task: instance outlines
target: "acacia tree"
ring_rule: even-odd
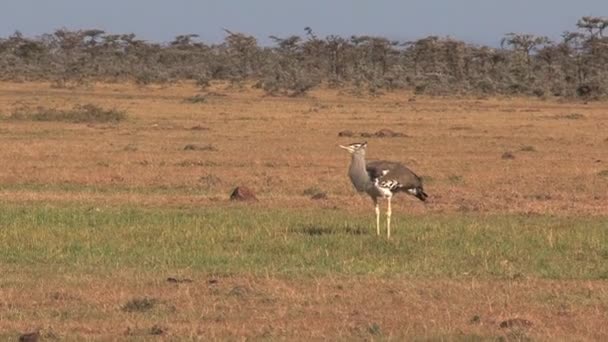
[[[532,54],[540,49],[544,46],[551,44],[551,42],[546,36],[537,36],[530,34],[507,33],[501,41],[501,47],[508,46],[524,57],[525,63],[525,75],[529,82],[532,78]]]
[[[596,17],[588,17],[581,18],[577,23],[577,26],[582,33],[584,38],[582,46],[583,54],[583,69],[585,73],[585,80],[578,86],[577,91],[578,95],[588,97],[596,97],[604,95],[608,92],[608,71],[606,67],[608,60],[608,37],[604,37],[604,31],[608,26],[608,18]]]
[[[328,81],[333,85],[339,85],[348,80],[348,67],[349,63],[347,62],[349,46],[348,41],[341,37],[334,35],[329,35],[324,42],[324,58],[328,66]]]
[[[232,81],[239,82],[244,80],[254,75],[257,68],[257,61],[260,49],[257,44],[257,40],[252,36],[241,33],[233,32],[224,28],[224,31],[228,34],[221,48],[225,50],[228,60],[231,64],[229,79]]]
[[[270,62],[265,69],[262,82],[262,86],[269,94],[282,94],[292,96],[299,96],[304,94],[315,86],[321,82],[321,72],[322,68],[320,59],[322,46],[309,28],[306,29],[309,36],[308,40],[303,41],[301,37],[294,35],[284,38],[280,38],[276,36],[270,36],[277,46],[271,55]]]
[[[603,32],[608,26],[608,18],[602,17],[585,16],[578,20],[577,25],[578,28],[586,31],[590,37],[604,38]]]
[[[362,36],[342,37],[334,35],[320,37],[308,26],[302,36],[272,37],[273,46],[259,46],[255,37],[226,30],[226,37],[221,44],[207,45],[199,41],[197,34],[182,34],[165,44],[144,41],[131,34],[109,34],[100,29],[76,30],[61,29],[36,37],[26,37],[18,32],[6,38],[0,37],[0,79],[44,79],[65,82],[95,80],[134,80],[141,84],[166,82],[174,80],[194,80],[203,88],[212,80],[229,80],[241,86],[245,80],[256,81],[271,93],[287,95],[300,95],[323,82],[335,86],[352,86],[374,92],[380,89],[412,88],[419,92],[442,94],[469,92],[524,94],[528,93],[579,96],[594,98],[608,95],[608,39],[607,35],[608,19],[604,17],[583,17],[576,24],[576,32],[566,32],[558,43],[552,43],[546,37],[527,34],[509,33],[501,40],[501,48],[477,46],[453,39],[432,36],[405,43],[396,42],[382,37]]]

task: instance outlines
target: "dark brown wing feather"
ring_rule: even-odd
[[[397,186],[391,189],[392,192],[404,191],[416,197],[422,201],[425,201],[428,196],[424,191],[421,178],[408,168],[401,163],[389,161],[371,161],[366,164],[366,169],[370,177],[373,180],[377,179],[381,183],[385,181],[394,181],[399,182]]]
[[[393,180],[397,181],[405,188],[414,188],[422,186],[422,179],[401,163],[389,161],[369,161],[366,166],[368,173],[372,179],[379,179],[380,181],[389,180]],[[388,169],[388,172],[384,171]]]

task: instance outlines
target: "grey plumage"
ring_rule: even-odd
[[[339,146],[350,152],[352,156],[348,174],[355,189],[359,192],[365,192],[374,200],[377,222],[377,232],[380,233],[379,224],[379,213],[378,198],[386,198],[388,202],[387,215],[387,234],[390,239],[391,200],[393,195],[399,192],[405,192],[416,197],[422,201],[426,200],[428,196],[424,191],[421,178],[401,163],[381,160],[377,161],[366,162],[365,157],[367,142],[362,143],[355,143],[345,146]]]

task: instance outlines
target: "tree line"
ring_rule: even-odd
[[[180,35],[168,43],[149,42],[138,38],[135,34],[111,34],[98,29],[76,30],[63,29],[36,37],[27,37],[19,32],[0,39],[0,79],[16,81],[49,80],[58,85],[83,84],[92,81],[118,81],[133,80],[141,84],[163,83],[181,80],[193,80],[203,89],[215,80],[229,81],[236,85],[252,84],[274,95],[298,96],[321,84],[331,87],[343,87],[359,92],[377,93],[399,89],[409,89],[422,94],[497,94],[576,97],[590,99],[605,98],[608,94],[608,39],[605,35],[608,18],[586,16],[577,21],[574,31],[563,32],[559,41],[552,41],[546,37],[531,34],[507,33],[497,48],[471,44],[451,38],[431,36],[413,41],[402,42],[374,36],[318,36],[307,26],[302,34],[285,37],[271,36],[272,46],[261,46],[253,36],[225,30],[225,39],[219,44],[206,44],[195,34]]]

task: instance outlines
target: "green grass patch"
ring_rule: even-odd
[[[465,215],[393,216],[393,238],[388,242],[385,236],[376,237],[372,215],[355,215],[331,210],[253,209],[244,207],[208,208],[197,210],[173,209],[113,208],[52,207],[41,205],[4,205],[0,210],[0,264],[19,266],[69,267],[76,270],[109,270],[132,268],[153,272],[186,268],[217,274],[235,273],[309,276],[333,274],[460,278],[471,276],[497,278],[535,277],[565,279],[608,279],[608,217],[569,217],[502,215],[479,216]]]

